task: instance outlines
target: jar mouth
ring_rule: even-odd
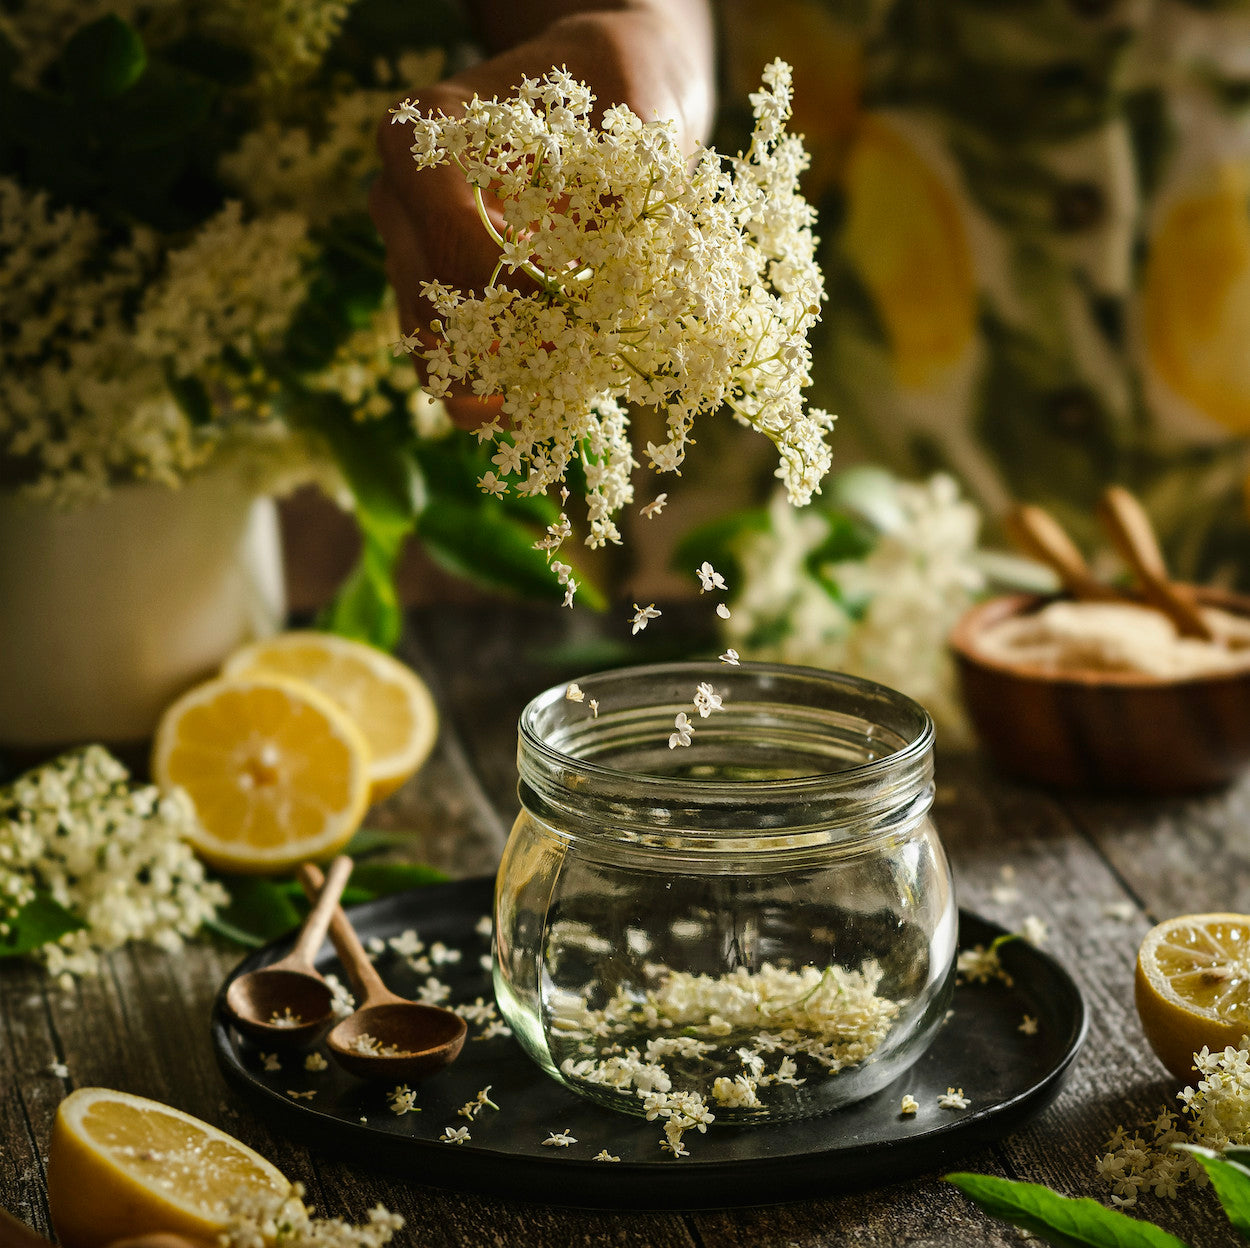
[[[581,701],[568,699],[569,684],[550,688],[531,701],[520,718],[518,758],[522,801],[536,814],[546,807],[603,820],[618,834],[663,828],[693,836],[733,830],[736,839],[815,829],[869,832],[909,811],[913,818],[931,802],[933,723],[923,707],[899,692],[859,678],[820,669],[756,663],[685,662],[611,670],[577,678]],[[695,690],[703,683],[723,702],[705,718],[694,707]],[[684,711],[690,719],[691,744],[669,747],[675,716]]]

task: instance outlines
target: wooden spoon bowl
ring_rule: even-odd
[[[462,1049],[467,1029],[465,1021],[450,1011],[396,997],[394,1001],[368,1005],[338,1024],[327,1036],[327,1045],[340,1065],[351,1073],[366,1079],[419,1079],[435,1072],[455,1059]],[[376,1054],[362,1050],[361,1037],[372,1038],[380,1051]]]

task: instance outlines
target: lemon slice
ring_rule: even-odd
[[[165,789],[180,787],[190,796],[199,824],[187,839],[206,862],[221,870],[248,873],[281,872],[307,859],[325,859],[343,846],[357,828],[368,804],[368,745],[350,717],[314,687],[276,677],[208,681],[187,692],[166,711],[156,732],[152,767],[154,778]]]
[[[1190,1083],[1194,1079],[1193,1055],[1205,1046],[1214,1052],[1241,1045],[1242,1037],[1250,1032],[1250,915],[1218,913],[1175,917],[1155,926],[1146,936],[1139,950],[1135,984],[1136,1005],[1146,1038],[1164,1065],[1176,1078]]]
[[[428,688],[410,668],[374,647],[331,634],[305,631],[287,633],[248,645],[230,657],[222,669],[227,679],[271,673],[301,680],[317,688],[351,716],[368,742],[370,753],[371,802],[376,802],[395,790],[417,771],[432,749],[437,735],[438,719],[435,704]]]
[[[47,1176],[49,1204],[53,1226],[63,1248],[96,1248],[122,1238],[162,1231],[179,1233],[213,1242],[229,1220],[228,1202],[251,1190],[285,1195],[292,1186],[276,1167],[232,1136],[188,1114],[146,1098],[104,1088],[88,1087],[74,1091],[60,1103],[52,1128]]]

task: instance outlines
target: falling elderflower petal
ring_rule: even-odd
[[[668,743],[670,749],[674,749],[680,746],[690,746],[692,742],[692,736],[694,729],[685,712],[681,712],[676,715],[674,723],[675,731],[670,735]]]
[[[700,583],[700,593],[716,590],[726,590],[727,586],[724,578],[708,561],[704,561],[695,571]]]
[[[729,648],[719,656],[719,660],[724,664],[736,666],[740,665],[740,657],[735,648]]]
[[[631,635],[636,635],[646,627],[650,620],[661,617],[662,612],[656,608],[654,602],[645,607],[641,607],[635,601],[634,606],[635,612],[631,620],[632,626]]]

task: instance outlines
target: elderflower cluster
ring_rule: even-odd
[[[920,483],[881,479],[874,484],[882,496],[874,500],[868,550],[859,557],[828,558],[823,554],[846,517],[819,509],[797,513],[779,497],[770,505],[766,527],[745,533],[734,546],[741,572],[725,634],[744,657],[823,667],[865,677],[902,691],[923,704],[942,727],[960,731],[963,721],[953,662],[946,643],[951,628],[984,588],[984,576],[977,563],[978,514],[949,476],[939,475]]]
[[[553,1001],[552,1047],[568,1054],[560,1059],[560,1072],[572,1083],[603,1092],[622,1105],[640,1102],[645,1117],[665,1121],[664,1149],[682,1157],[681,1135],[715,1120],[708,1106],[714,1102],[731,1121],[751,1120],[814,1076],[827,1077],[865,1062],[883,1042],[899,1012],[899,1004],[877,994],[882,969],[870,959],[857,972],[833,965],[796,970],[765,964],[753,972],[742,966],[716,977],[653,967],[654,983],[642,994],[620,986],[600,1009],[589,1005],[597,986],[591,982],[581,994],[564,993]]]
[[[1192,1144],[1219,1151],[1232,1145],[1250,1145],[1250,1037],[1242,1037],[1240,1048],[1226,1047],[1222,1053],[1211,1053],[1207,1047],[1194,1055],[1194,1064],[1201,1077],[1196,1087],[1188,1086],[1176,1095],[1183,1105],[1180,1114],[1165,1108],[1148,1124],[1132,1134],[1118,1126],[1106,1144],[1107,1151],[1096,1159],[1097,1174],[1112,1186],[1112,1201],[1121,1208],[1136,1205],[1139,1194],[1148,1191],[1159,1197],[1172,1198],[1186,1185],[1205,1186],[1209,1181],[1206,1171],[1193,1156],[1174,1147],[1179,1144]]]
[[[231,1204],[229,1220],[217,1240],[222,1248],[383,1248],[404,1225],[402,1216],[389,1212],[380,1204],[369,1211],[366,1222],[357,1226],[338,1218],[319,1218],[303,1203],[304,1191],[302,1184],[294,1183],[287,1194],[261,1189],[241,1193]]]
[[[20,927],[20,911],[39,894],[46,894],[86,925],[36,950],[51,972],[67,987],[75,976],[96,973],[99,955],[132,940],[147,940],[165,949],[175,949],[228,900],[223,888],[205,878],[203,867],[183,838],[195,819],[188,801],[181,793],[163,795],[153,786],[132,787],[127,770],[102,747],[89,746],[27,773],[0,792],[0,936]]]
[[[503,470],[489,482],[490,491],[538,494],[564,479],[573,458],[583,460],[592,547],[620,540],[614,517],[633,497],[629,471],[636,465],[624,404],[652,407],[664,416],[665,434],[644,451],[656,471],[679,473],[698,417],[727,406],[739,421],[768,436],[780,454],[778,474],[795,504],[807,503],[829,467],[829,415],[805,408],[800,391],[810,382],[807,333],[818,318],[824,282],[815,260],[814,213],[797,188],[808,159],[798,138],[784,132],[791,101],[791,69],[777,60],[765,69],[763,85],[751,98],[756,123],[748,152],[726,159],[705,148],[690,163],[671,121],[645,121],[623,106],[608,107],[598,129],[589,122],[594,96],[560,68],[522,83],[515,98],[471,102],[462,116],[423,115],[407,100],[392,112],[394,121],[412,126],[414,158],[419,169],[453,163],[475,189],[482,224],[500,251],[494,274],[479,296],[432,282],[421,289],[438,314],[430,327],[441,338],[430,348],[412,334],[402,345],[424,356],[434,394],[463,381],[480,394],[499,394],[511,425],[509,442],[495,429]],[[503,280],[520,273],[537,283],[537,293],[522,295]],[[486,188],[501,206],[503,229],[496,228],[484,205]]]
[[[257,491],[280,491],[314,477],[333,496],[345,493],[326,446],[300,428],[301,388],[342,400],[352,418],[372,419],[405,409],[421,437],[440,436],[451,429],[443,414],[418,398],[416,377],[393,353],[394,297],[381,280],[350,293],[350,326],[334,329],[334,315],[349,296],[325,288],[325,270],[340,271],[345,254],[370,271],[380,264],[372,231],[355,236],[366,216],[366,188],[378,165],[375,130],[401,81],[409,88],[438,80],[443,52],[380,55],[359,86],[342,73],[318,76],[355,0],[74,0],[43,0],[0,13],[0,36],[15,48],[15,80],[31,89],[78,29],[107,13],[131,24],[156,64],[173,44],[222,45],[251,59],[251,76],[222,88],[220,125],[207,131],[221,148],[196,152],[206,184],[199,201],[143,214],[118,213],[107,197],[63,203],[30,177],[0,176],[0,485],[66,508],[100,501],[118,483],[137,480],[174,485],[228,453],[251,469]],[[338,334],[328,361],[319,341],[302,354],[289,350],[293,328],[304,325],[317,297],[316,334]],[[186,143],[206,142],[199,130]]]

